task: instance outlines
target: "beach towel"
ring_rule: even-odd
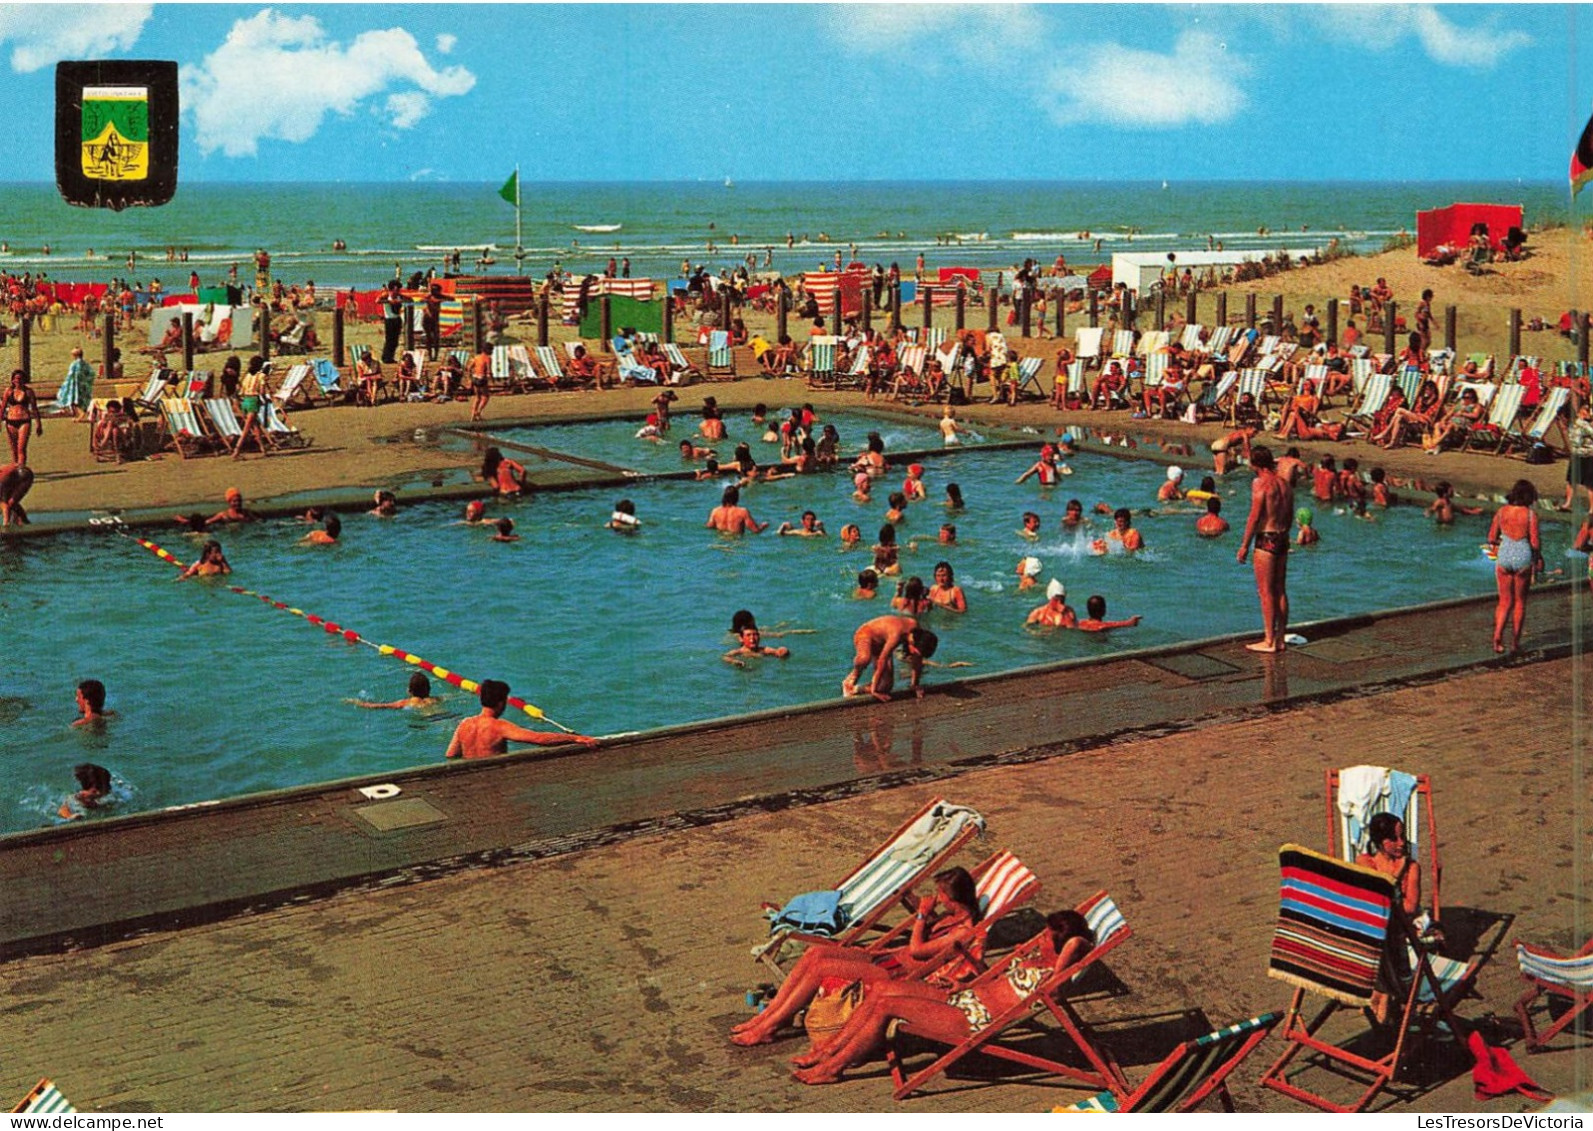
[[[1372,870],[1345,863],[1291,843],[1280,848],[1280,908],[1269,961],[1269,976],[1354,1007],[1370,1004],[1385,947],[1396,887],[1392,878]]]
[[[971,824],[983,831],[984,819],[978,812],[963,806],[942,804],[936,806],[902,832],[889,846],[844,883],[838,893],[843,922],[855,922],[885,899],[891,898],[920,870]]]
[[[1390,772],[1386,767],[1363,765],[1344,769],[1339,776],[1337,805],[1341,814],[1348,820],[1348,834],[1344,851],[1348,854],[1359,853],[1362,849],[1363,831],[1372,816],[1381,811],[1379,805],[1387,789]]]

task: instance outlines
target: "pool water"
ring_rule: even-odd
[[[304,526],[282,519],[224,533],[234,583],[272,596],[474,679],[499,678],[557,720],[591,735],[626,732],[836,697],[850,659],[853,629],[886,610],[892,579],[873,603],[851,598],[901,471],[895,469],[868,504],[855,503],[845,474],[807,476],[748,488],[742,498],[769,533],[728,539],[703,527],[723,484],[667,479],[626,487],[644,526],[631,536],[605,529],[617,491],[548,492],[489,510],[515,519],[522,542],[493,544],[490,529],[457,524],[458,504],[415,504],[391,520],[349,515],[338,547],[299,547]],[[176,571],[125,537],[95,530],[0,544],[0,622],[10,661],[0,708],[0,756],[9,770],[0,797],[0,832],[49,824],[79,761],[106,764],[125,784],[127,812],[440,762],[456,719],[479,709],[473,697],[449,688],[438,713],[358,710],[345,698],[402,699],[410,668],[368,648],[333,638],[293,616],[204,581],[172,582]],[[950,561],[971,605],[967,615],[933,612],[926,621],[942,637],[937,660],[971,664],[954,673],[929,669],[927,682],[1259,628],[1251,570],[1234,562],[1237,532],[1213,541],[1195,537],[1196,507],[1135,517],[1148,548],[1134,557],[1092,555],[1087,542],[1111,525],[1099,516],[1090,535],[1063,534],[1059,522],[1068,497],[1150,509],[1165,469],[1149,462],[1081,454],[1058,489],[1013,484],[1032,456],[1021,450],[966,450],[926,460],[930,501],[913,505],[899,528],[904,573],[931,580],[936,561]],[[1485,517],[1436,528],[1415,506],[1399,506],[1368,521],[1317,507],[1322,543],[1290,555],[1289,588],[1296,623],[1494,590],[1492,566],[1480,553]],[[1092,592],[1106,596],[1112,619],[1142,613],[1142,626],[1100,635],[1023,627],[1050,577],[1061,579],[1076,610]],[[753,659],[744,670],[722,662],[732,611],[753,609],[769,643],[791,648],[789,660]],[[116,717],[101,735],[71,728],[74,685],[87,676],[105,681]],[[814,508],[832,535],[824,540],[776,536],[774,529]],[[1250,479],[1236,474],[1221,486],[1225,517],[1242,527]],[[1014,566],[1030,553],[1043,561],[1039,588],[1019,593]],[[1564,528],[1544,526],[1548,563],[1570,569]],[[197,557],[197,543],[172,530],[153,536],[185,561]],[[864,547],[842,553],[836,536],[847,521],[863,526]],[[1033,544],[1017,535],[1024,509],[1041,514],[1043,536]],[[948,481],[960,484],[968,508],[950,515],[940,503]],[[933,542],[948,519],[959,531],[955,547]]]

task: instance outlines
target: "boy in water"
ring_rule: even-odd
[[[366,709],[418,709],[432,707],[441,701],[437,698],[432,696],[430,683],[425,673],[413,672],[408,680],[408,694],[406,698],[389,702],[378,702],[355,699],[349,699],[344,702]]]
[[[1338,476],[1337,489],[1347,502],[1353,505],[1354,513],[1359,517],[1366,517],[1368,496],[1365,484],[1358,471],[1358,460],[1352,457],[1345,460]]]
[[[509,686],[500,680],[485,680],[480,684],[479,699],[482,709],[479,715],[465,719],[458,724],[445,754],[445,758],[475,759],[506,753],[510,741],[550,746],[574,743],[590,747],[599,745],[599,740],[586,736],[571,734],[534,732],[504,720],[500,717],[508,704]]]
[[[1296,518],[1299,528],[1295,543],[1301,546],[1313,545],[1320,541],[1320,535],[1313,525],[1314,515],[1310,508],[1302,507],[1297,510]]]
[[[788,522],[783,523],[777,534],[784,536],[788,535],[802,537],[822,537],[827,536],[827,532],[821,522],[813,511],[807,510],[802,513],[799,526],[794,526]]]
[[[1086,605],[1087,617],[1071,626],[1079,630],[1090,632],[1100,632],[1112,629],[1138,626],[1142,619],[1142,615],[1136,615],[1124,620],[1112,621],[1105,620],[1106,608],[1106,599],[1099,595],[1092,595],[1087,600]]]
[[[1199,536],[1206,537],[1217,537],[1227,532],[1230,528],[1229,523],[1221,517],[1221,499],[1214,496],[1206,499],[1207,513],[1197,520],[1196,531]]]
[[[857,575],[857,584],[852,596],[854,600],[872,600],[877,596],[878,584],[878,575],[871,569],[864,569]]]
[[[106,719],[114,716],[114,712],[105,709],[106,689],[103,683],[96,679],[86,679],[77,686],[75,699],[80,715],[71,725],[75,727],[87,727],[98,730],[102,728]]]
[[[1483,513],[1482,508],[1457,505],[1453,500],[1453,485],[1447,481],[1440,481],[1435,487],[1435,497],[1431,504],[1425,509],[1424,514],[1435,518],[1438,523],[1444,525],[1452,524],[1456,513],[1475,515]]]
[[[74,820],[86,816],[88,811],[99,808],[102,802],[109,798],[112,788],[112,776],[106,768],[92,763],[84,763],[74,767],[74,776],[81,789],[64,800],[57,814],[64,820]]]
[[[1142,549],[1144,545],[1140,532],[1132,526],[1132,514],[1128,508],[1122,506],[1113,512],[1114,529],[1107,534],[1107,542],[1118,543],[1123,551],[1131,553]]]
[[[1024,512],[1022,516],[1022,528],[1017,532],[1019,536],[1031,541],[1038,541],[1041,534],[1040,528],[1041,522],[1040,516],[1033,512]]]
[[[1385,469],[1381,467],[1375,467],[1369,472],[1372,486],[1371,493],[1371,500],[1373,504],[1386,508],[1394,505],[1398,499],[1387,482]]]
[[[494,542],[507,543],[520,541],[520,536],[514,533],[514,523],[508,516],[498,518],[494,524],[496,532],[489,539]]]
[[[335,513],[327,512],[324,518],[324,529],[312,531],[301,540],[302,545],[336,545],[341,532],[341,521]]]
[[[784,659],[790,655],[789,649],[785,647],[769,647],[761,644],[761,634],[755,626],[743,627],[740,633],[740,645],[726,654],[721,658],[726,662],[742,668],[746,666],[742,657],[753,656],[763,656]]]

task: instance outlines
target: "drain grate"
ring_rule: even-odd
[[[1349,637],[1325,639],[1298,646],[1294,650],[1313,658],[1339,664],[1362,662],[1389,654],[1389,650],[1374,643]]]
[[[1229,675],[1242,669],[1237,666],[1199,652],[1190,652],[1144,660],[1151,666],[1191,680],[1198,681]]]
[[[448,820],[447,815],[425,800],[418,798],[406,798],[393,801],[359,806],[353,809],[354,814],[378,831],[385,832],[436,824]]]

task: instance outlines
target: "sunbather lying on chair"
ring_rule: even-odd
[[[980,972],[959,950],[979,936],[979,904],[972,876],[964,868],[956,867],[935,874],[936,895],[921,898],[907,947],[875,954],[863,948],[821,944],[810,947],[802,956],[775,997],[757,1017],[734,1027],[731,1040],[743,1046],[771,1042],[775,1034],[813,999],[826,978],[863,983],[873,995],[876,986],[899,980],[914,980],[907,968],[927,970],[923,984],[936,986],[941,997],[952,987]]]
[[[956,1047],[1028,998],[1046,979],[1083,957],[1093,945],[1093,936],[1082,914],[1068,909],[1049,915],[1039,947],[1021,952],[998,976],[982,977],[974,988],[950,991],[923,981],[904,980],[870,986],[856,1010],[833,1038],[796,1059],[796,1079],[809,1084],[837,1083],[845,1069],[862,1063],[882,1047],[891,1021],[902,1020],[921,1036]]]

